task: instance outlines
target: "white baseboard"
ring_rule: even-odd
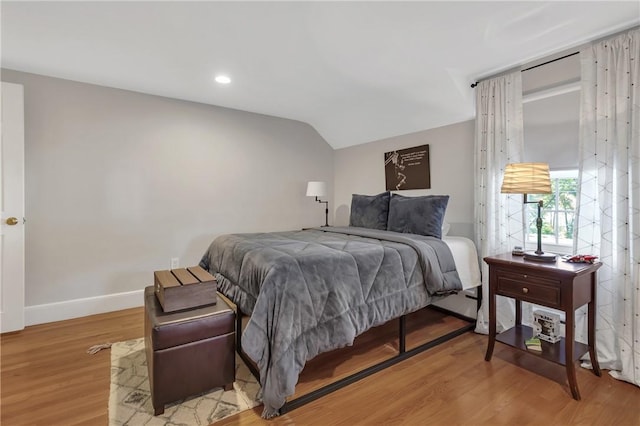
[[[82,317],[102,313],[144,306],[144,290],[134,291],[87,298],[70,300],[48,304],[29,306],[25,306],[25,325],[27,326]]]

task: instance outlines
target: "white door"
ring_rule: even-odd
[[[24,329],[25,278],[24,189],[24,94],[22,85],[2,82],[0,91],[1,99],[0,107],[1,111],[0,166],[0,284],[0,333]]]

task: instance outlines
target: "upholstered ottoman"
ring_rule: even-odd
[[[235,313],[219,295],[216,304],[177,312],[165,313],[155,295],[153,286],[145,287],[145,347],[152,402],[155,415],[163,414],[166,404],[219,387],[231,391],[235,378]]]

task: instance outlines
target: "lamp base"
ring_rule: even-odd
[[[544,253],[538,254],[532,251],[529,251],[524,253],[524,258],[525,260],[541,262],[555,262],[557,258],[557,255],[550,253]]]

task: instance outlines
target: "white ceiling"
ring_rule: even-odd
[[[166,2],[1,2],[1,66],[6,68],[254,112],[303,121],[313,126],[335,149],[473,119],[473,89],[468,85],[475,80],[640,23],[640,2],[585,1],[555,2]],[[234,81],[225,87],[212,82],[214,73],[227,73]]]

